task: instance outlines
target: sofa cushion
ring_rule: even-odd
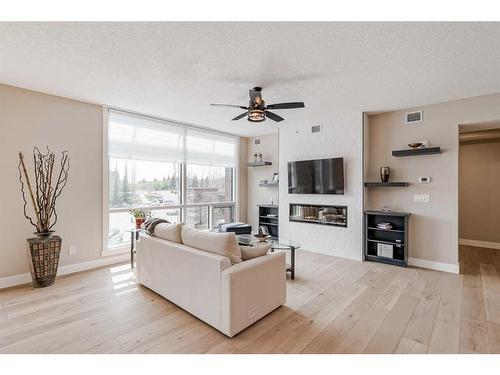
[[[241,245],[240,245],[242,260],[244,261],[258,257],[267,254],[267,253],[271,247],[271,244],[264,242],[260,243],[258,243],[251,246]]]
[[[183,227],[183,223],[176,224],[170,223],[158,223],[154,228],[154,236],[163,239],[181,244],[182,244],[181,228]]]
[[[183,244],[193,247],[197,249],[206,251],[228,257],[233,265],[242,261],[241,256],[241,251],[237,241],[235,233],[224,233],[212,232],[205,230],[200,230],[186,226],[183,226],[181,230],[182,240]]]

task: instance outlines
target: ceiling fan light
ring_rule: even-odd
[[[255,122],[260,122],[265,120],[265,112],[262,110],[250,110],[248,114],[248,121]]]

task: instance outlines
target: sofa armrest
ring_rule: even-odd
[[[280,306],[286,302],[286,271],[285,252],[275,252],[233,265],[222,272],[222,332],[231,337]]]

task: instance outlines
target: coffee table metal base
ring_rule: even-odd
[[[291,261],[289,266],[287,263],[286,272],[290,272],[291,277],[292,281],[295,277],[295,254],[297,249],[300,248],[300,244],[294,241],[290,241],[286,240],[281,242],[278,238],[271,238],[265,241],[271,245],[271,253],[277,250],[290,251],[290,257]],[[242,235],[237,235],[237,238],[240,245],[252,245],[260,241],[256,239],[252,235],[244,234]]]
[[[287,262],[287,265],[286,272],[290,272],[291,279],[294,280],[295,276],[295,247],[290,247],[290,254],[291,260],[289,265]],[[271,248],[271,252],[273,252],[276,250],[273,248]]]

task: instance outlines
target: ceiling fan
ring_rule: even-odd
[[[248,107],[236,105],[224,104],[209,104],[212,106],[221,106],[241,108],[247,111],[233,118],[232,121],[239,120],[246,116],[247,116],[248,121],[255,122],[260,122],[264,121],[268,118],[274,121],[279,122],[285,120],[281,116],[269,111],[269,109],[278,110],[285,109],[304,108],[305,106],[303,102],[292,102],[272,104],[266,106],[265,102],[262,98],[261,94],[262,88],[260,87],[255,87],[249,90],[250,101]]]

